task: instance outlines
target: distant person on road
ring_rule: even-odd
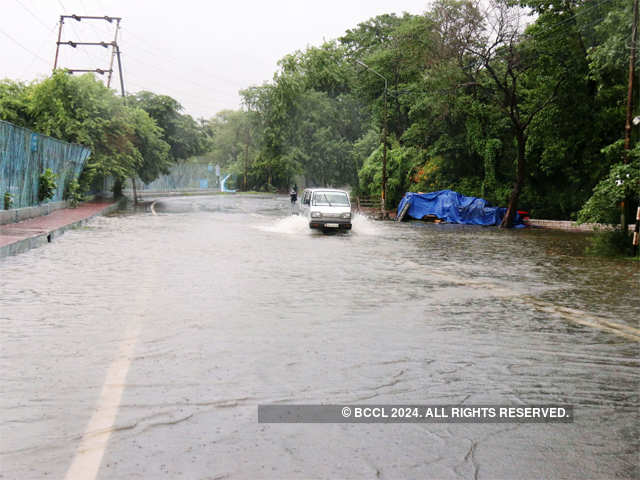
[[[289,195],[290,193],[291,207],[291,214],[293,215],[297,215],[297,213],[295,208],[297,199],[297,187],[295,184],[291,189]]]

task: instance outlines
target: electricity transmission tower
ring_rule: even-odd
[[[121,17],[99,16],[61,15],[60,19],[58,37],[55,57],[53,69],[55,71],[58,67],[58,62],[60,46],[70,46],[74,48],[78,46],[99,46],[105,48],[111,47],[111,57],[110,64],[108,69],[101,68],[89,69],[66,69],[69,73],[82,72],[82,73],[89,72],[97,73],[101,75],[108,73],[107,83],[107,87],[110,87],[113,71],[113,67],[114,59],[117,59],[120,83],[121,90],[121,94],[124,98],[125,94],[120,51],[117,41],[120,25]],[[115,21],[114,37],[111,42],[102,41],[98,42],[61,41],[63,27],[65,19],[72,19],[79,22],[83,20],[97,20],[106,21],[112,25]]]

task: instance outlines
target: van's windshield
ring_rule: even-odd
[[[316,206],[324,205],[335,206],[349,206],[349,200],[347,194],[342,192],[324,192],[320,191],[314,193],[312,204]]]

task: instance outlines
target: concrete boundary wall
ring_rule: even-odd
[[[0,246],[0,259],[25,252],[33,248],[39,247],[51,242],[67,230],[79,227],[87,223],[95,217],[115,212],[122,207],[123,201],[107,205],[75,220],[66,222],[62,221],[53,226],[44,228],[34,227],[28,224],[35,220],[28,221],[24,224],[13,224],[9,227],[13,232],[16,237],[15,241],[9,240],[11,242]]]
[[[604,224],[596,223],[589,223],[579,224],[573,221],[550,220],[540,219],[530,219],[529,224],[533,226],[552,229],[556,229],[580,232],[592,232],[595,230],[611,230],[619,226],[617,225]],[[635,228],[635,224],[629,224],[629,230],[633,230]]]
[[[67,201],[61,201],[59,202],[54,202],[36,206],[7,210],[0,210],[0,225],[15,223],[25,220],[45,215],[57,210],[68,207]]]

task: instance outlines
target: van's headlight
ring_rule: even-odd
[[[315,212],[311,212],[311,217],[314,218],[320,218],[322,217],[322,213],[321,212],[313,211]]]
[[[351,212],[341,213],[341,218],[348,219],[352,218],[351,217]]]

